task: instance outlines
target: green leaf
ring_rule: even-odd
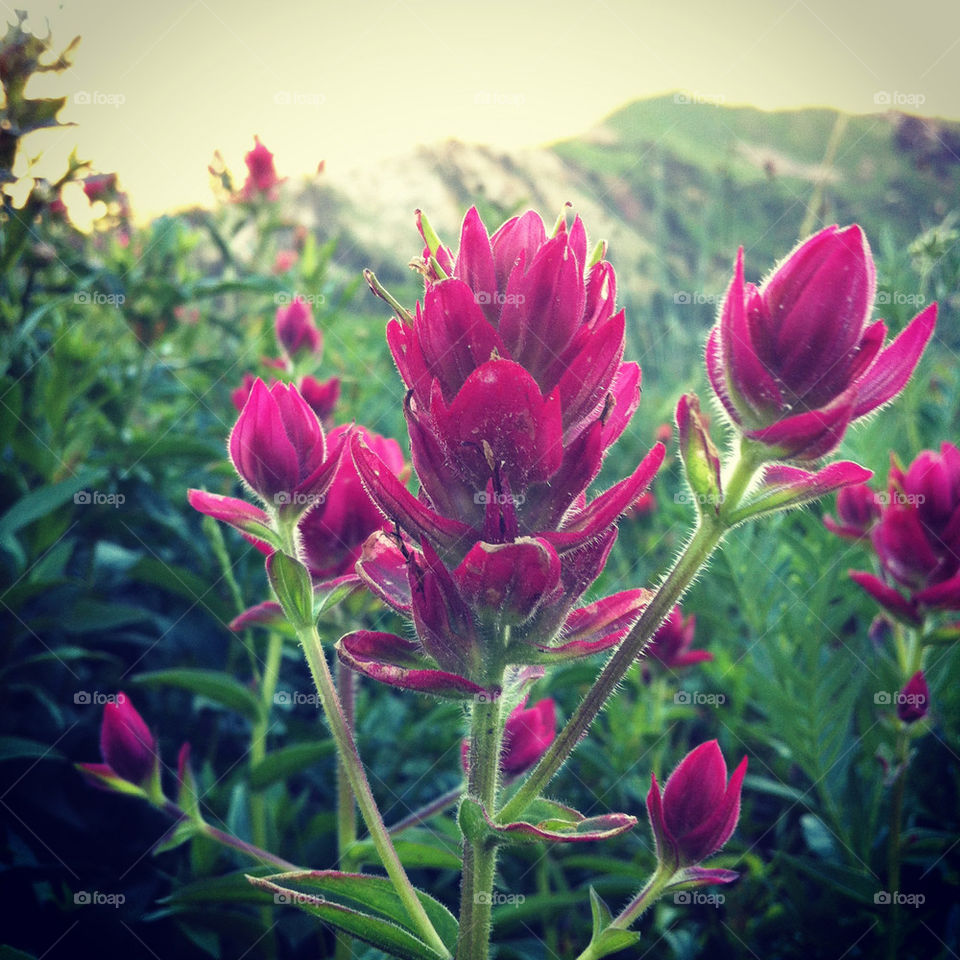
[[[45,516],[67,503],[87,487],[94,485],[104,477],[104,470],[84,468],[71,478],[36,489],[25,495],[0,517],[0,545],[4,545],[18,531],[36,520]]]
[[[237,871],[220,876],[203,878],[177,887],[170,895],[159,900],[160,904],[168,904],[176,906],[190,904],[256,903],[263,904],[272,902],[272,897],[265,891],[252,886],[246,877],[256,874],[255,868]],[[275,867],[262,867],[264,875],[269,874]]]
[[[288,619],[301,628],[308,629],[315,624],[313,608],[313,591],[311,579],[306,567],[297,560],[277,549],[266,561],[267,574],[271,585]]]
[[[6,760],[27,758],[38,759],[62,759],[62,754],[49,745],[41,742],[14,736],[2,736],[0,740],[0,761]]]
[[[333,754],[336,746],[331,738],[322,741],[292,744],[269,754],[251,768],[249,781],[252,789],[261,790],[278,781],[282,781],[292,775],[300,772],[322,758]]]
[[[260,878],[248,875],[249,881],[255,886],[274,893],[274,903],[293,905],[401,960],[432,960],[441,956],[426,945],[415,933],[405,907],[388,878],[374,875],[340,873],[336,871],[299,871]],[[425,893],[417,890],[417,895],[442,941],[452,952],[457,939],[457,922],[444,906]]]
[[[421,842],[400,839],[393,842],[401,863],[407,868],[430,868],[460,870],[462,865],[461,857],[449,849]],[[355,866],[364,863],[379,864],[380,860],[372,840],[365,840],[350,846],[350,856]]]
[[[255,722],[263,717],[263,706],[256,696],[245,686],[238,681],[215,670],[181,668],[158,671],[142,674],[134,678],[134,682],[149,685],[173,686],[200,695],[222,706],[235,711]]]

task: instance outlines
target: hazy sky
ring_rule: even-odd
[[[679,89],[712,102],[750,103],[766,109],[825,104],[861,114],[896,107],[929,115],[960,119],[960,4],[952,0],[875,0],[870,4],[825,0],[643,3],[629,0],[535,2],[488,0],[348,0],[344,2],[251,2],[247,0],[125,0],[27,0],[32,25],[43,33],[48,23],[59,46],[82,34],[73,69],[43,86],[71,98],[62,116],[79,125],[35,142],[62,164],[73,144],[102,171],[118,171],[140,217],[211,198],[206,167],[217,148],[237,173],[256,133],[274,151],[280,175],[307,174],[324,158],[330,170],[362,161],[388,161],[415,144],[450,137],[505,146],[534,145],[578,134],[630,99]]]

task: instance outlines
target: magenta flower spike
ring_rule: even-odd
[[[331,482],[339,464],[343,448],[342,440],[328,453],[323,430],[315,414],[294,386],[277,383],[270,389],[258,378],[229,437],[230,457],[241,478],[268,504],[301,512],[320,498]]]
[[[911,724],[923,718],[928,712],[930,699],[929,688],[922,670],[916,672],[904,686],[899,693],[897,701],[897,716],[903,723]]]
[[[615,311],[615,276],[606,261],[588,262],[586,231],[578,217],[570,227],[562,219],[551,237],[533,211],[509,221],[491,236],[474,208],[464,218],[458,251],[446,248],[420,213],[425,289],[422,303],[388,323],[387,341],[408,392],[404,407],[420,494],[411,493],[385,460],[357,435],[350,445],[356,470],[371,498],[403,537],[402,545],[383,536],[367,542],[356,571],[373,592],[414,621],[424,659],[463,681],[442,695],[468,695],[471,688],[495,685],[489,652],[509,628],[509,646],[496,655],[497,668],[587,656],[619,643],[639,614],[638,598],[612,598],[621,618],[609,627],[598,614],[594,630],[573,628],[589,617],[575,605],[602,569],[616,534],[616,520],[640,498],[662,461],[665,447],[657,443],[631,475],[588,502],[586,492],[599,474],[606,452],[626,427],[639,401],[640,367],[624,362],[625,314]],[[377,678],[401,677],[400,686],[428,690],[423,672],[397,674],[410,658],[399,641],[353,635],[340,641],[340,658]]]
[[[259,137],[255,136],[255,146],[245,155],[244,160],[248,170],[248,174],[243,186],[241,195],[243,199],[249,201],[259,197],[263,197],[271,201],[276,199],[278,186],[282,181],[276,174],[273,155],[269,149],[261,143]]]
[[[313,355],[318,362],[322,354],[322,334],[316,325],[309,305],[302,298],[297,297],[289,305],[278,307],[275,318],[275,330],[277,339],[283,350],[291,360],[295,360],[302,354]]]
[[[919,623],[923,618],[923,608],[960,610],[960,450],[951,443],[943,443],[940,452],[922,451],[905,472],[894,464],[889,477],[889,488],[881,514],[871,529],[870,539],[879,559],[882,577],[862,571],[852,571],[850,576],[878,602],[895,615],[910,622]]]
[[[892,399],[905,386],[935,328],[936,303],[920,312],[894,341],[885,346],[886,326],[882,321],[869,322],[876,286],[874,262],[860,226],[828,227],[799,244],[759,288],[744,282],[743,249],[738,254],[733,278],[707,346],[707,368],[713,389],[732,422],[746,437],[770,448],[771,460],[815,460],[837,448],[849,424]]]
[[[653,832],[658,860],[665,868],[680,871],[695,867],[722,847],[732,835],[739,817],[741,788],[748,762],[745,756],[728,781],[726,765],[716,739],[700,745],[687,754],[667,780],[662,792],[654,774],[647,798],[648,814]],[[701,883],[727,882],[737,876],[729,871],[700,869],[696,877]]]
[[[683,617],[681,609],[677,604],[652,637],[644,652],[645,656],[655,661],[668,670],[675,670],[683,667],[713,660],[713,655],[707,651],[691,649],[695,630],[695,615]]]

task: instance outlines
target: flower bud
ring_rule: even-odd
[[[897,714],[899,719],[906,724],[911,724],[927,715],[929,704],[929,688],[922,670],[915,673],[900,691],[897,702]]]
[[[684,758],[667,780],[662,793],[654,775],[647,799],[648,814],[653,831],[658,859],[665,867],[681,870],[698,864],[721,848],[731,836],[739,818],[741,786],[747,767],[747,757],[743,759],[728,781],[726,765],[716,739],[696,747]]]
[[[732,281],[707,346],[707,367],[712,385],[728,416],[747,438],[769,447],[772,460],[814,460],[837,448],[849,424],[893,398],[905,386],[934,330],[937,306],[933,304],[920,313],[896,339],[884,348],[887,329],[883,322],[869,323],[876,285],[874,262],[860,226],[828,227],[798,245],[759,289],[744,281],[743,250],[739,252]]]

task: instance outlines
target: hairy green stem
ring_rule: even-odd
[[[496,863],[496,845],[488,841],[475,842],[465,837],[458,940],[456,960],[487,960],[489,949],[494,878]],[[499,698],[480,697],[474,703],[471,724],[467,794],[481,803],[492,818],[496,808],[502,728]]]
[[[338,754],[336,763],[337,775],[337,817],[338,865],[341,870],[348,871],[353,869],[351,850],[357,839],[356,808],[348,774],[342,757]],[[355,680],[353,672],[338,660],[336,667],[336,684],[347,725],[352,731],[354,728],[354,706]],[[349,960],[352,956],[352,946],[353,938],[348,934],[338,930],[336,937],[334,960]]]
[[[343,711],[321,644],[316,625],[308,628],[298,628],[298,634],[332,734],[360,811],[382,863],[407,911],[427,945],[441,956],[449,958],[449,953],[430,921],[401,863],[388,834],[365,773],[352,732]]]

